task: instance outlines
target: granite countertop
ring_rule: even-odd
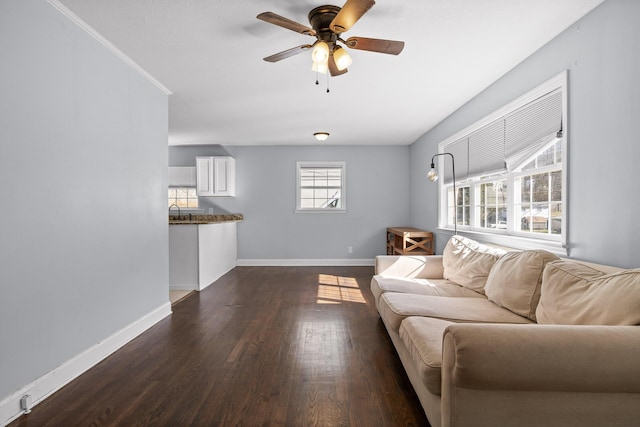
[[[175,225],[178,224],[210,224],[228,222],[243,221],[243,214],[184,214],[182,215],[169,215],[169,224]]]

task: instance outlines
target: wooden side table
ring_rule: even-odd
[[[407,227],[389,227],[387,230],[387,255],[433,255],[434,251],[433,246],[433,233],[423,230]]]

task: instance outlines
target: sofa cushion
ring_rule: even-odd
[[[536,320],[535,312],[540,298],[540,292],[544,268],[548,262],[559,260],[557,256],[549,252],[541,250],[531,250],[519,252],[509,252],[503,255],[495,264],[488,275],[485,287],[485,293],[488,299],[505,308],[534,321]]]
[[[441,375],[443,335],[446,328],[454,322],[424,317],[408,317],[401,324],[399,330],[400,337],[409,353],[413,363],[416,367],[421,381],[431,393],[439,396],[441,393]]]
[[[450,238],[443,252],[443,256],[444,278],[452,281],[481,294],[484,294],[484,288],[487,277],[492,267],[501,255],[505,253],[503,250],[492,248],[461,236],[455,235]]]
[[[377,304],[381,295],[386,292],[396,292],[438,296],[463,297],[476,297],[483,298],[483,295],[445,279],[427,279],[396,277],[391,277],[376,275],[372,278],[371,285],[371,289]]]
[[[387,326],[397,333],[401,323],[406,318],[412,316],[430,317],[457,322],[515,323],[532,323],[530,320],[501,307],[484,298],[478,298],[460,297],[456,298],[388,292],[381,296],[378,309],[381,317]]]
[[[593,325],[640,325],[640,269],[626,270],[608,274],[574,261],[561,260],[549,263],[545,269],[543,275],[541,298],[536,313],[538,322],[544,324]]]

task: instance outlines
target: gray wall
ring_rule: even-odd
[[[439,142],[485,116],[564,70],[569,70],[568,115],[569,158],[568,167],[568,217],[569,257],[625,267],[639,266],[640,234],[637,227],[640,204],[637,187],[638,163],[640,156],[640,25],[640,0],[606,0],[603,4],[549,43],[417,141],[411,147],[411,176],[412,188],[411,221],[414,226],[430,229],[437,227],[436,186],[424,179],[431,156],[435,153]],[[437,247],[440,253],[448,235],[438,234]]]
[[[194,166],[196,155],[231,155],[236,158],[237,198],[200,198],[201,207],[214,207],[215,212],[238,212],[245,215],[245,220],[238,224],[238,258],[243,259],[373,259],[375,255],[385,253],[385,232],[387,226],[407,226],[409,219],[409,174],[409,148],[405,146],[238,146],[232,147],[210,146],[170,146],[170,166]],[[294,214],[296,202],[296,161],[346,161],[347,175],[347,214]],[[353,254],[346,253],[349,246],[353,248]]]
[[[0,400],[168,302],[168,229],[166,215],[168,97],[44,1],[38,0],[0,1],[0,181],[2,185],[0,235]]]

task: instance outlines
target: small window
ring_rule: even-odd
[[[345,162],[297,162],[297,198],[296,212],[337,212],[342,213],[346,211],[345,188],[345,184],[346,166]]]
[[[458,224],[466,225],[470,225],[469,215],[470,217],[470,187],[467,186],[456,188],[457,194],[457,218]],[[451,186],[447,192],[447,204],[448,220],[453,224],[454,220],[453,216],[454,208],[454,204],[453,189]]]
[[[477,210],[479,216],[478,227],[485,229],[507,229],[507,179],[500,180],[481,183],[476,187],[480,194],[476,199],[480,201]]]
[[[519,220],[516,226],[519,231],[548,234],[560,234],[561,228],[561,216],[562,216],[560,191],[553,191],[554,183],[560,184],[559,173],[557,172],[523,176],[517,179],[516,185],[521,188],[521,193],[522,197],[519,206]]]
[[[195,187],[179,187],[175,188],[168,188],[168,206],[176,205],[181,208],[198,208],[198,199]]]

